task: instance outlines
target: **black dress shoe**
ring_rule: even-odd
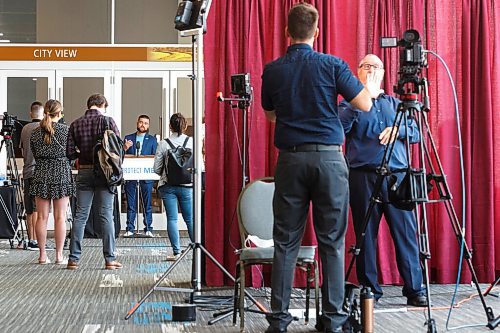
[[[266,329],[265,333],[283,333],[287,332],[287,329],[286,328],[282,329],[277,328],[272,326],[270,326]]]
[[[349,332],[349,330],[345,329],[345,330],[341,327],[336,329],[326,328],[323,327],[325,326],[321,323],[323,322],[318,322],[315,326],[315,327],[318,332],[327,333],[338,333]]]
[[[409,305],[417,307],[424,307],[428,306],[428,301],[426,296],[422,295],[418,295],[407,299],[407,305]]]

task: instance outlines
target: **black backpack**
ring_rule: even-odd
[[[99,176],[105,179],[109,189],[113,194],[116,190],[116,187],[123,183],[123,175],[122,164],[124,157],[123,140],[109,127],[109,117],[104,117],[105,124],[105,128],[102,136],[98,137],[96,144],[94,147],[94,170],[97,176]]]
[[[187,137],[184,142],[182,146],[175,147],[171,141],[167,138],[166,140],[170,147],[170,148],[167,152],[167,165],[166,169],[167,179],[167,184],[172,185],[178,185],[191,184],[192,182],[193,156],[192,149],[186,147],[188,141],[190,137]]]

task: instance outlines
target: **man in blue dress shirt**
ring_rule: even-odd
[[[354,76],[345,62],[339,58],[314,51],[312,46],[318,35],[318,12],[311,4],[299,3],[289,11],[286,33],[291,43],[285,55],[266,65],[262,77],[262,88],[261,103],[267,118],[276,123],[274,144],[280,150],[275,173],[275,192],[273,201],[274,221],[273,237],[274,243],[274,258],[272,270],[271,314],[267,316],[270,325],[265,332],[286,332],[292,317],[288,311],[297,256],[305,228],[310,202],[313,206],[313,219],[322,267],[323,280],[322,287],[322,315],[317,320],[317,330],[324,332],[341,332],[347,316],[342,307],[344,296],[344,250],[348,208],[348,171],[342,151],[344,134],[337,110],[337,99],[338,93],[358,108],[367,111],[372,107],[371,97],[376,91],[374,73],[369,77],[365,88]]]
[[[150,119],[148,115],[139,115],[137,122],[137,131],[132,134],[126,135],[124,141],[124,146],[126,154],[135,155],[148,155],[155,156],[157,145],[157,141],[155,137],[148,134]],[[137,181],[130,180],[125,183],[125,188],[127,199],[127,224],[125,236],[129,237],[134,235],[135,227],[135,222],[137,214]],[[139,180],[140,189],[144,212],[145,235],[149,237],[153,237],[152,230],[152,191],[154,180]]]
[[[410,143],[417,143],[420,139],[419,132],[415,121],[409,119],[408,126],[401,124],[399,129],[392,130],[399,100],[386,94],[379,88],[384,71],[382,62],[376,55],[368,54],[361,61],[358,68],[358,78],[365,84],[367,76],[377,72],[381,74],[377,76],[380,80],[378,84],[379,91],[369,112],[362,112],[345,100],[339,106],[339,115],[346,134],[346,154],[349,164],[350,205],[357,237],[361,236],[363,222],[373,193],[377,177],[376,169],[381,165],[385,146],[395,141],[393,153],[390,157],[389,164],[389,169],[400,181],[405,175],[405,170],[408,166],[408,159],[406,154],[405,141],[407,135]],[[386,177],[380,193],[381,202],[377,202],[369,219],[361,251],[356,260],[357,277],[361,285],[371,287],[377,301],[382,295],[382,290],[377,279],[377,267],[376,258],[378,229],[382,214],[386,219],[394,242],[398,269],[404,281],[403,295],[407,297],[407,305],[420,306],[427,306],[425,290],[422,286],[422,275],[419,259],[419,252],[416,235],[416,220],[413,212],[396,208],[388,202],[388,185],[389,177]]]

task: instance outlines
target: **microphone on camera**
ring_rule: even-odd
[[[141,145],[139,141],[137,141],[135,146],[136,150],[136,156],[139,156],[140,147]]]

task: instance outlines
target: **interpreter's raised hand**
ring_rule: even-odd
[[[397,126],[393,126],[395,127],[387,127],[381,132],[379,136],[380,144],[385,145],[392,143],[397,137],[399,133],[399,130]]]
[[[384,71],[383,69],[382,69],[366,73],[366,79],[365,86],[369,92],[372,99],[373,98],[377,98],[383,91],[384,90],[380,89],[382,80],[383,79]]]

